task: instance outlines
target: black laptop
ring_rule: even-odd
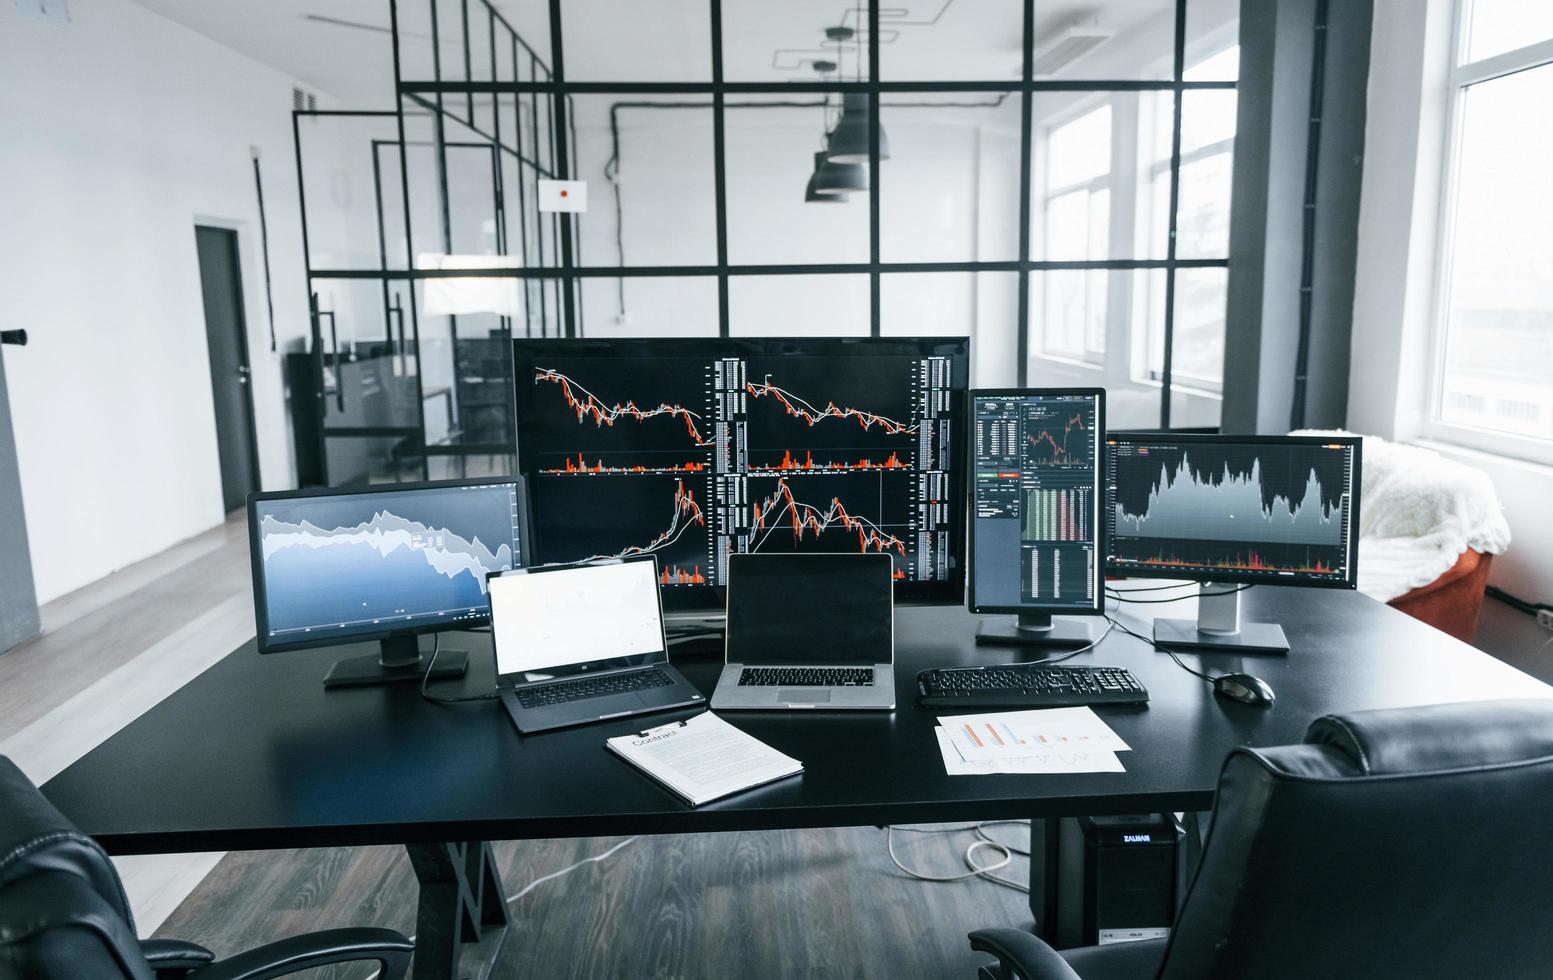
[[[704,703],[705,699],[668,662],[656,560],[651,555],[564,565],[554,565],[492,573],[488,577],[491,622],[501,698],[518,729],[526,734],[579,724]]]

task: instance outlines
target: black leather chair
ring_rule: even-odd
[[[1002,928],[971,933],[971,948],[996,955],[999,963],[981,968],[982,978],[1038,980],[1229,980],[1495,978],[1553,978],[1553,840],[1545,824],[1553,807],[1553,699],[1455,704],[1330,716],[1314,721],[1303,745],[1231,752],[1221,772],[1213,820],[1201,862],[1169,940],[1056,951],[1026,931]]]
[[[108,856],[95,842],[75,829],[7,758],[0,756],[0,980],[262,980],[335,963],[376,960],[383,980],[402,980],[408,968],[414,943],[396,931],[374,928],[335,929],[285,939],[217,961],[210,950],[196,944],[171,940],[138,941],[123,887]]]

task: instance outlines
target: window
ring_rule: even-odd
[[[1181,103],[1179,176],[1175,242],[1177,259],[1215,259],[1227,256],[1233,152],[1237,105],[1235,90],[1185,91]],[[1227,278],[1222,268],[1180,269],[1176,275],[1171,341],[1172,373],[1178,383],[1209,392],[1222,391],[1223,359]],[[1174,114],[1169,93],[1156,93],[1146,195],[1151,211],[1150,238],[1163,252],[1170,234],[1170,183]],[[1232,45],[1187,66],[1182,77],[1189,81],[1223,77],[1239,64],[1239,45]],[[1161,330],[1165,302],[1163,277],[1153,277],[1148,302],[1156,314],[1141,320],[1144,329]],[[1154,381],[1163,378],[1166,343],[1164,337],[1149,337],[1147,370],[1137,373]]]
[[[388,134],[364,141],[384,159],[345,186],[316,139],[305,146],[306,207],[318,209],[309,277],[409,281],[408,336],[429,323],[422,376],[448,403],[445,448],[426,435],[427,452],[469,456],[491,449],[464,421],[498,379],[487,356],[509,337],[973,334],[976,383],[1107,387],[1117,427],[1217,426],[1222,367],[1231,145],[1238,66],[1239,3],[1222,0],[1090,0],[1081,6],[996,0],[918,7],[608,0],[545,7],[494,0],[392,0],[396,111],[378,120]],[[503,309],[475,314],[421,301],[476,278],[502,280]],[[539,211],[539,180],[561,176],[588,182],[590,206],[580,213]],[[459,276],[451,257],[479,258],[483,277]]]
[[[1108,258],[1112,132],[1112,110],[1108,103],[1049,131],[1046,141],[1046,188],[1043,225],[1045,256],[1052,261],[1098,260]],[[1047,353],[1079,359],[1100,360],[1105,352],[1108,271],[1101,269],[1056,270],[1044,277],[1041,328],[1041,349]]]
[[[1547,231],[1553,224],[1553,128],[1543,123],[1553,96],[1553,5],[1477,0],[1460,8],[1453,85],[1435,351],[1434,395],[1426,430],[1440,438],[1510,455],[1553,462],[1553,239]]]

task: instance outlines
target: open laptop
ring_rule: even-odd
[[[517,728],[524,734],[701,703],[705,700],[668,661],[656,561],[651,555],[567,565],[546,566],[491,573],[487,580],[500,696]]]
[[[886,554],[832,554],[736,554],[729,557],[726,623],[726,663],[711,701],[713,709],[894,709],[892,560]]]

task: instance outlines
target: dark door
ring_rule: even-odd
[[[247,343],[237,236],[235,231],[215,227],[195,226],[208,345],[223,500],[227,513],[243,506],[248,493],[258,488],[258,470]]]

